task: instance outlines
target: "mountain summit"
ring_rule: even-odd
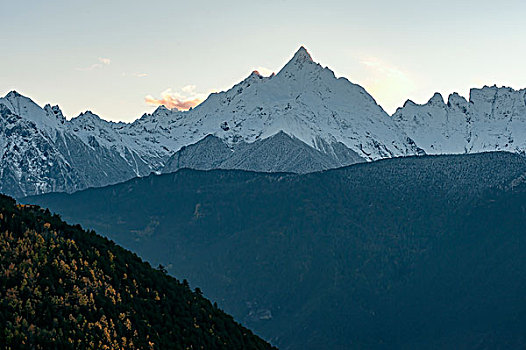
[[[332,153],[332,144],[340,142],[366,160],[372,160],[386,157],[416,154],[416,149],[407,143],[407,137],[397,131],[393,121],[363,88],[344,79],[338,79],[331,70],[314,62],[308,52],[302,46],[290,61],[274,76],[266,78],[252,75],[239,84],[227,91],[211,95],[207,100],[190,112],[172,112],[173,116],[162,120],[177,120],[174,124],[187,127],[174,128],[173,134],[177,134],[177,140],[183,145],[197,142],[208,134],[212,134],[232,145],[240,141],[250,143],[267,138],[281,131],[300,140],[310,146],[325,153]]]
[[[292,60],[290,61],[295,62],[313,62],[313,60],[310,54],[306,49],[304,46],[301,46],[294,55]]]
[[[296,52],[294,56],[297,59],[301,58],[302,59],[310,61],[313,61],[311,56],[310,54],[304,46],[301,46]]]

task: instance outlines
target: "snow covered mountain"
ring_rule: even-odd
[[[106,121],[88,111],[68,121],[57,106],[39,106],[30,99],[12,91],[0,100],[0,191],[16,197],[56,191],[71,192],[89,187],[98,187],[157,172],[171,172],[183,167],[203,169],[230,168],[263,171],[288,171],[302,173],[338,167],[360,162],[393,157],[424,154],[470,153],[499,150],[526,153],[526,90],[515,91],[509,88],[486,87],[472,90],[469,102],[457,94],[450,95],[447,105],[438,93],[424,106],[408,101],[391,118],[362,87],[342,78],[336,78],[332,71],[315,62],[302,46],[287,64],[275,75],[264,77],[254,71],[244,80],[227,91],[211,94],[202,104],[188,111],[169,110],[163,106],[131,123],[117,123]]]
[[[449,96],[447,105],[440,94],[435,94],[425,105],[419,105],[409,101],[396,111],[393,118],[398,126],[428,154],[475,153],[489,151],[506,151],[523,154],[526,152],[526,89],[516,90],[506,87],[499,88],[486,86],[480,89],[471,89],[469,101],[455,93]]]
[[[34,193],[42,193],[54,191],[74,191],[78,189],[115,183],[142,174],[147,174],[148,165],[143,162],[139,165],[131,162],[138,157],[130,150],[126,153],[120,153],[116,147],[107,147],[99,143],[100,137],[88,134],[86,128],[82,129],[78,126],[80,120],[86,120],[92,117],[85,114],[75,120],[67,121],[58,107],[47,105],[42,109],[30,99],[15,92],[11,92],[0,100],[0,192],[10,194],[19,197]],[[143,172],[137,172],[139,167]]]
[[[140,119],[136,123],[153,124],[152,120],[170,122],[170,134],[176,142],[175,149],[196,142],[206,136],[212,134],[232,145],[240,141],[251,143],[257,140],[267,138],[281,131],[302,141],[313,148],[329,154],[334,152],[333,145],[340,142],[366,160],[371,160],[395,156],[414,154],[417,150],[397,128],[392,120],[366,91],[360,86],[353,84],[344,78],[336,78],[332,71],[314,62],[306,50],[302,47],[296,53],[292,59],[275,75],[264,77],[255,71],[249,77],[226,92],[212,94],[205,102],[188,112],[172,112],[164,109]]]
[[[88,111],[68,121],[57,106],[41,108],[30,99],[13,91],[0,100],[0,149],[2,156],[0,163],[0,191],[17,197],[53,191],[74,191],[88,187],[105,185],[163,170],[166,163],[170,164],[165,171],[181,165],[179,149],[203,141],[194,156],[202,163],[210,151],[206,149],[205,137],[212,135],[236,155],[222,160],[222,167],[229,167],[270,171],[276,170],[305,172],[347,165],[360,161],[416,154],[420,151],[405,134],[400,132],[393,121],[364,89],[343,78],[336,78],[332,71],[314,62],[308,52],[302,46],[278,74],[266,78],[255,72],[228,91],[213,94],[199,106],[189,111],[178,111],[160,107],[153,114],[146,114],[132,123],[119,123],[109,122]],[[212,168],[218,159],[212,159],[210,163],[201,165],[205,168]],[[168,159],[175,156],[178,161]]]

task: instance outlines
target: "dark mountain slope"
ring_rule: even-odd
[[[0,316],[0,346],[7,349],[79,349],[86,348],[109,349],[248,349],[271,349],[269,345],[238,324],[229,316],[201,296],[200,291],[191,291],[187,284],[182,284],[162,271],[154,270],[135,255],[92,232],[85,232],[78,226],[70,226],[61,221],[59,217],[37,208],[18,205],[10,197],[0,196]]]
[[[526,264],[526,216],[519,214],[526,203],[521,180],[526,172],[526,159],[503,152],[471,155],[399,158],[306,175],[252,173],[239,171],[203,171],[182,170],[177,173],[132,180],[122,184],[68,195],[52,194],[26,200],[45,205],[71,219],[96,229],[156,264],[163,262],[171,273],[187,278],[236,317],[281,347],[298,349],[311,348],[512,348],[526,345],[526,274],[523,268]]]
[[[239,142],[234,146],[230,146],[216,136],[209,135],[197,143],[184,147],[169,158],[162,173],[170,173],[182,168],[187,168],[203,170],[220,169],[236,169],[253,171],[306,173],[345,166],[366,161],[342,143],[327,144],[324,140],[320,139],[318,143],[323,152],[307,145],[303,142],[281,131],[276,134],[265,139],[256,141],[252,143]]]

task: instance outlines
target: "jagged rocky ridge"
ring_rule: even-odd
[[[398,109],[393,116],[398,127],[412,139],[428,154],[469,153],[475,153],[489,151],[506,151],[523,154],[526,150],[526,89],[516,90],[506,87],[499,88],[495,86],[491,87],[486,86],[480,89],[471,89],[469,101],[455,93],[450,95],[446,104],[441,95],[437,93],[425,104],[420,105],[408,100],[403,107]]]
[[[339,167],[359,162],[409,155],[467,153],[500,150],[522,153],[526,150],[526,115],[525,90],[516,91],[510,88],[486,87],[472,90],[469,102],[457,94],[450,95],[447,105],[438,93],[424,106],[409,101],[390,118],[363,88],[343,78],[336,78],[332,71],[314,62],[303,46],[277,74],[265,78],[256,71],[228,91],[211,94],[205,102],[190,111],[177,111],[160,107],[151,114],[146,114],[132,123],[116,123],[106,121],[89,111],[67,121],[57,105],[41,108],[28,98],[13,91],[0,100],[0,191],[17,197],[56,191],[72,192],[89,187],[98,187],[157,172],[169,172],[184,167],[202,169],[225,168],[265,171],[289,171],[301,173]]]

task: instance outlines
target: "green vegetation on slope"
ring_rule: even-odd
[[[163,269],[156,270],[133,254],[92,232],[84,232],[80,226],[69,226],[57,216],[34,206],[17,205],[13,199],[0,195],[0,346],[9,349],[21,348],[42,349],[56,348],[127,349],[267,349],[272,347],[238,324],[229,316],[201,296],[199,290],[191,291],[186,282],[182,283],[166,275]]]
[[[51,194],[26,200],[52,209],[67,219],[97,230],[156,265],[162,264],[175,276],[187,279],[202,289],[204,294],[241,322],[284,349],[317,349],[390,348],[413,349],[446,348],[526,348],[526,214],[526,158],[505,152],[469,155],[421,157],[391,159],[306,175],[253,173],[240,171],[205,171],[181,170],[176,173],[131,180],[125,183],[68,194]]]

